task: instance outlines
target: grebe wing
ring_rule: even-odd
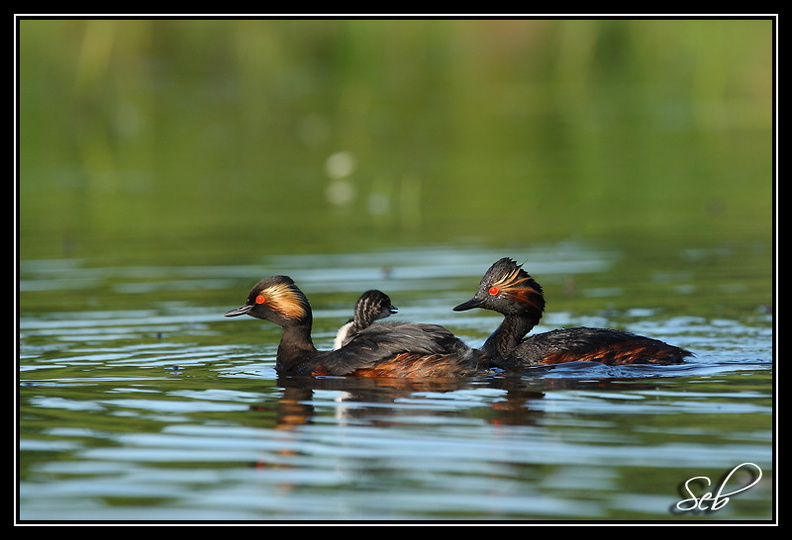
[[[530,336],[523,340],[512,354],[517,357],[543,359],[538,363],[559,363],[575,360],[593,360],[608,364],[637,363],[677,363],[687,356],[692,356],[691,352],[656,339],[614,329],[581,327],[555,330]]]
[[[439,355],[450,355],[463,356],[470,353],[470,349],[447,329],[439,325],[425,324],[405,324],[377,324],[360,331],[344,346],[325,355],[321,362],[331,375],[348,375],[359,369],[371,368],[382,362],[393,359],[397,355],[405,353],[430,356]]]
[[[629,332],[605,328],[576,327],[558,329],[529,336],[522,341],[520,347],[531,344],[544,345],[550,352],[569,351],[582,351],[610,344],[633,340],[638,336]]]

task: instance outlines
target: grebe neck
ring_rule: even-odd
[[[488,356],[493,356],[504,358],[508,356],[520,343],[525,335],[532,330],[538,321],[525,315],[505,315],[503,320],[497,329],[491,334],[482,347],[482,351]]]
[[[318,353],[315,347],[311,337],[312,324],[310,319],[296,324],[290,324],[282,327],[282,336],[278,347],[277,356],[277,367],[289,369],[289,367],[302,362],[307,358]]]

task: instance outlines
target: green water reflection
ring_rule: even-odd
[[[772,20],[762,20],[520,20],[502,21],[186,20],[20,20],[19,25],[20,166],[19,183],[20,250],[22,258],[94,257],[131,262],[237,262],[254,253],[330,252],[432,242],[523,245],[569,237],[640,242],[682,237],[690,246],[741,240],[770,242],[772,179]]]

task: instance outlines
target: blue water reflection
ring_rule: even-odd
[[[219,520],[518,519],[680,519],[668,511],[679,498],[678,485],[699,473],[715,477],[741,462],[755,462],[772,477],[772,329],[769,315],[758,310],[732,320],[701,309],[698,315],[677,314],[653,303],[657,297],[650,289],[642,297],[613,286],[610,277],[619,254],[583,246],[577,251],[558,246],[525,254],[554,293],[564,295],[566,275],[577,275],[577,289],[558,301],[541,326],[590,323],[620,325],[691,348],[698,356],[680,366],[608,366],[579,363],[534,368],[520,376],[495,373],[463,381],[360,380],[344,378],[278,378],[273,365],[280,331],[258,320],[231,325],[221,315],[263,273],[294,273],[315,305],[314,337],[320,347],[328,346],[359,291],[375,283],[399,299],[401,317],[446,324],[471,343],[479,343],[499,320],[488,312],[461,317],[449,308],[475,288],[479,272],[497,253],[487,250],[437,257],[420,249],[398,253],[274,257],[262,266],[87,269],[59,263],[55,285],[46,262],[39,261],[23,267],[23,310],[20,322],[21,512],[22,519]],[[771,485],[762,484],[737,497],[724,510],[690,519],[769,518]],[[69,290],[57,286],[85,273],[96,301],[82,309],[31,311]],[[172,283],[188,282],[203,293],[206,306],[162,297]]]

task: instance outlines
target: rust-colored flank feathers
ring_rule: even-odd
[[[680,362],[680,349],[655,340],[650,341],[637,335],[637,339],[611,343],[592,350],[583,352],[573,351],[565,351],[554,353],[549,353],[538,363],[543,364],[558,364],[575,361],[591,361],[609,365],[640,364],[650,363],[655,364],[671,364]]]
[[[364,368],[354,371],[352,375],[364,377],[401,378],[428,377],[444,377],[453,378],[474,375],[478,370],[463,365],[446,355],[426,355],[407,353],[402,353],[390,360],[369,368]]]

